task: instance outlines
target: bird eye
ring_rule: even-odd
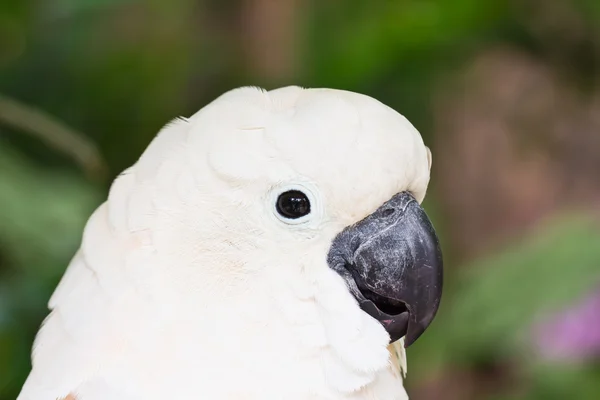
[[[289,219],[297,219],[309,214],[311,210],[311,205],[307,195],[300,191],[296,190],[290,190],[279,195],[276,204],[276,211],[283,217]]]

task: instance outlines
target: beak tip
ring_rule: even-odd
[[[409,324],[408,332],[407,333],[405,337],[404,344],[404,348],[408,348],[409,347],[416,342],[425,330],[425,329],[419,326],[419,327],[415,329],[413,324]]]
[[[407,348],[417,341],[428,328],[433,321],[438,310],[440,302],[440,300],[438,297],[434,302],[432,309],[431,308],[432,312],[428,316],[421,320],[415,320],[411,319],[408,324],[407,332],[405,338],[404,347]]]

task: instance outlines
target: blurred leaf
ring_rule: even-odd
[[[482,2],[474,0],[462,0],[414,1],[387,1],[353,2],[354,19],[341,12],[338,6],[323,7],[321,13],[315,16],[314,42],[316,50],[313,61],[315,73],[329,84],[338,87],[351,87],[358,81],[368,80],[384,72],[390,66],[418,61],[422,56],[436,53],[440,56],[456,52],[457,48],[489,38],[492,33],[503,25],[509,14],[507,5],[503,2]]]
[[[455,304],[454,318],[472,321],[471,324],[454,324],[453,331],[456,336],[474,340],[491,341],[496,344],[511,340],[515,333],[528,328],[528,324],[534,321],[540,311],[557,311],[567,306],[600,282],[600,229],[596,221],[576,218],[556,220],[533,235],[523,243],[495,257],[468,268],[462,287],[461,295]]]
[[[25,158],[9,148],[7,144],[0,142],[0,242],[4,244],[9,251],[8,256],[14,258],[25,268],[36,268],[33,260],[43,260],[49,257],[55,260],[63,260],[66,253],[74,251],[79,241],[83,225],[93,210],[99,203],[99,193],[90,184],[73,174],[68,174],[63,171],[45,171],[31,164]]]
[[[539,368],[532,372],[525,390],[519,390],[518,394],[508,395],[495,394],[487,397],[490,400],[535,400],[539,399],[548,400],[562,400],[566,399],[589,400],[596,400],[600,391],[600,368],[592,366],[577,367],[567,366],[560,367],[554,366],[552,367]]]
[[[55,17],[73,17],[75,14],[83,12],[98,12],[100,9],[112,6],[122,5],[139,2],[141,0],[52,0],[48,6],[48,13],[44,14],[47,16],[49,15]]]
[[[34,165],[4,142],[0,142],[0,256],[0,354],[0,399],[15,399],[29,369],[29,354],[33,338],[40,322],[47,312],[46,304],[50,295],[79,244],[83,227],[90,214],[100,201],[99,193],[91,184],[74,174],[63,171],[46,171]]]
[[[544,313],[561,310],[585,294],[600,282],[600,229],[596,221],[579,217],[561,217],[553,220],[515,245],[486,259],[481,260],[466,268],[455,278],[457,284],[446,291],[437,317],[430,329],[415,345],[413,363],[417,371],[430,370],[451,363],[473,364],[486,359],[502,359],[517,355],[526,361],[531,354],[527,350],[531,326]]]
[[[548,366],[541,368],[537,368],[533,371],[532,382],[532,389],[527,399],[562,400],[569,398],[580,400],[596,400],[600,391],[600,369],[596,366],[584,366],[578,367],[566,365],[564,366]]]
[[[105,178],[106,168],[105,163],[94,143],[90,141],[82,134],[65,125],[51,116],[41,111],[25,105],[13,99],[0,95],[0,121],[16,128],[25,133],[31,134],[57,150],[67,154],[77,162],[91,178],[100,179]]]

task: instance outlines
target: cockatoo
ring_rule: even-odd
[[[81,245],[49,302],[50,313],[40,328],[32,350],[32,369],[17,400],[94,400],[355,399],[399,400],[408,398],[403,385],[405,366],[404,348],[416,340],[431,323],[437,311],[442,289],[442,257],[435,230],[421,206],[430,177],[431,155],[417,130],[402,115],[369,96],[347,91],[290,86],[270,91],[247,87],[230,90],[189,118],[179,118],[164,126],[137,162],[114,180],[106,201],[93,213],[85,227]]]

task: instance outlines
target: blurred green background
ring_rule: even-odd
[[[433,174],[426,207],[440,233],[446,259],[446,289],[438,317],[427,332],[409,351],[408,389],[412,399],[600,399],[600,2],[596,0],[326,0],[147,0],[2,0],[0,7],[0,400],[14,400],[26,376],[32,340],[47,311],[46,302],[79,244],[83,225],[94,208],[102,202],[113,178],[136,160],[162,125],[178,115],[189,116],[226,90],[247,84],[271,89],[288,84],[346,89],[373,96],[407,116],[420,131],[433,153]]]

